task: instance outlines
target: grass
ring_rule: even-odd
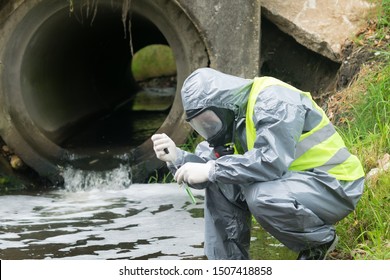
[[[390,259],[390,211],[390,170],[383,170],[387,163],[390,165],[389,155],[390,149],[390,68],[389,59],[372,67],[366,67],[360,72],[365,74],[347,90],[359,96],[352,106],[352,110],[345,113],[338,125],[338,129],[350,150],[360,158],[365,170],[368,175],[365,186],[365,191],[353,214],[337,224],[337,230],[343,242],[338,247],[343,258],[364,259]],[[370,170],[377,170],[376,175]]]
[[[370,180],[366,185],[366,189],[355,211],[345,219],[340,222],[337,226],[337,231],[340,236],[341,241],[339,245],[337,258],[358,259],[390,259],[390,242],[389,238],[390,228],[390,216],[389,212],[390,204],[389,188],[390,184],[390,175],[388,172],[387,175],[381,175],[373,185]]]
[[[331,104],[330,115],[338,117],[334,120],[348,148],[361,159],[364,168],[367,174],[364,193],[359,202],[354,212],[336,225],[337,231],[341,238],[335,258],[358,259],[390,259],[390,167],[385,167],[390,165],[390,49],[389,45],[390,39],[390,0],[380,1],[377,17],[375,21],[375,30],[370,30],[370,35],[365,37],[363,33],[357,42],[375,53],[374,59],[363,66],[355,82],[345,90],[337,93],[333,97],[333,106],[337,102],[336,111]],[[374,20],[370,20],[371,25]]]
[[[357,81],[345,91],[338,93],[337,95],[343,95],[347,98],[343,100],[336,98],[337,101],[341,101],[345,103],[352,102],[347,105],[351,108],[343,112],[339,112],[339,117],[336,123],[343,138],[347,146],[364,161],[365,169],[368,171],[377,165],[377,161],[379,156],[390,152],[390,139],[388,136],[390,133],[390,98],[389,94],[390,82],[390,66],[388,62],[373,67],[367,66],[361,70],[360,74],[362,78]],[[346,109],[342,105],[338,105],[340,107],[335,111],[342,111]],[[355,97],[348,97],[352,95]]]

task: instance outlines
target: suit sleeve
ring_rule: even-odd
[[[290,165],[293,161],[295,157],[295,148],[302,133],[305,120],[305,110],[300,101],[299,93],[292,92],[291,96],[279,95],[275,92],[270,91],[260,93],[256,102],[253,118],[256,132],[256,137],[253,149],[241,155],[234,155],[224,156],[214,161],[214,167],[209,176],[210,182],[216,182],[240,184],[248,184],[261,181],[268,181],[280,178],[287,172]]]

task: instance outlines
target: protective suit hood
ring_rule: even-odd
[[[246,79],[222,73],[210,68],[200,68],[193,72],[184,82],[181,92],[182,99],[184,110],[187,112],[191,110],[197,110],[212,107],[223,108],[233,110],[237,118],[245,115],[245,110],[250,90],[253,83],[253,80]]]

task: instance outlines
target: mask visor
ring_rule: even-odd
[[[204,138],[207,140],[216,135],[221,130],[223,126],[222,122],[218,116],[217,117],[216,113],[211,110],[205,110],[205,111],[198,115],[193,118],[189,121],[191,126]]]

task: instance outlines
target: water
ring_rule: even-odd
[[[204,234],[203,204],[204,192],[200,190],[192,190],[197,200],[197,205],[192,204],[185,190],[177,184],[131,184],[128,167],[122,166],[109,172],[97,172],[68,169],[64,170],[65,188],[61,190],[26,194],[0,196],[0,259],[89,259],[140,259],[144,260],[157,259],[205,259],[203,250]],[[286,248],[255,224],[252,231],[251,254],[252,259],[293,259],[297,256]]]
[[[66,170],[66,189],[37,194],[0,196],[0,259],[192,259],[204,259],[203,252],[204,223],[203,218],[203,191],[193,190],[199,204],[193,205],[185,191],[176,184],[135,184],[128,186],[129,182],[127,177],[128,171],[124,166],[111,172],[85,174],[81,171]]]

